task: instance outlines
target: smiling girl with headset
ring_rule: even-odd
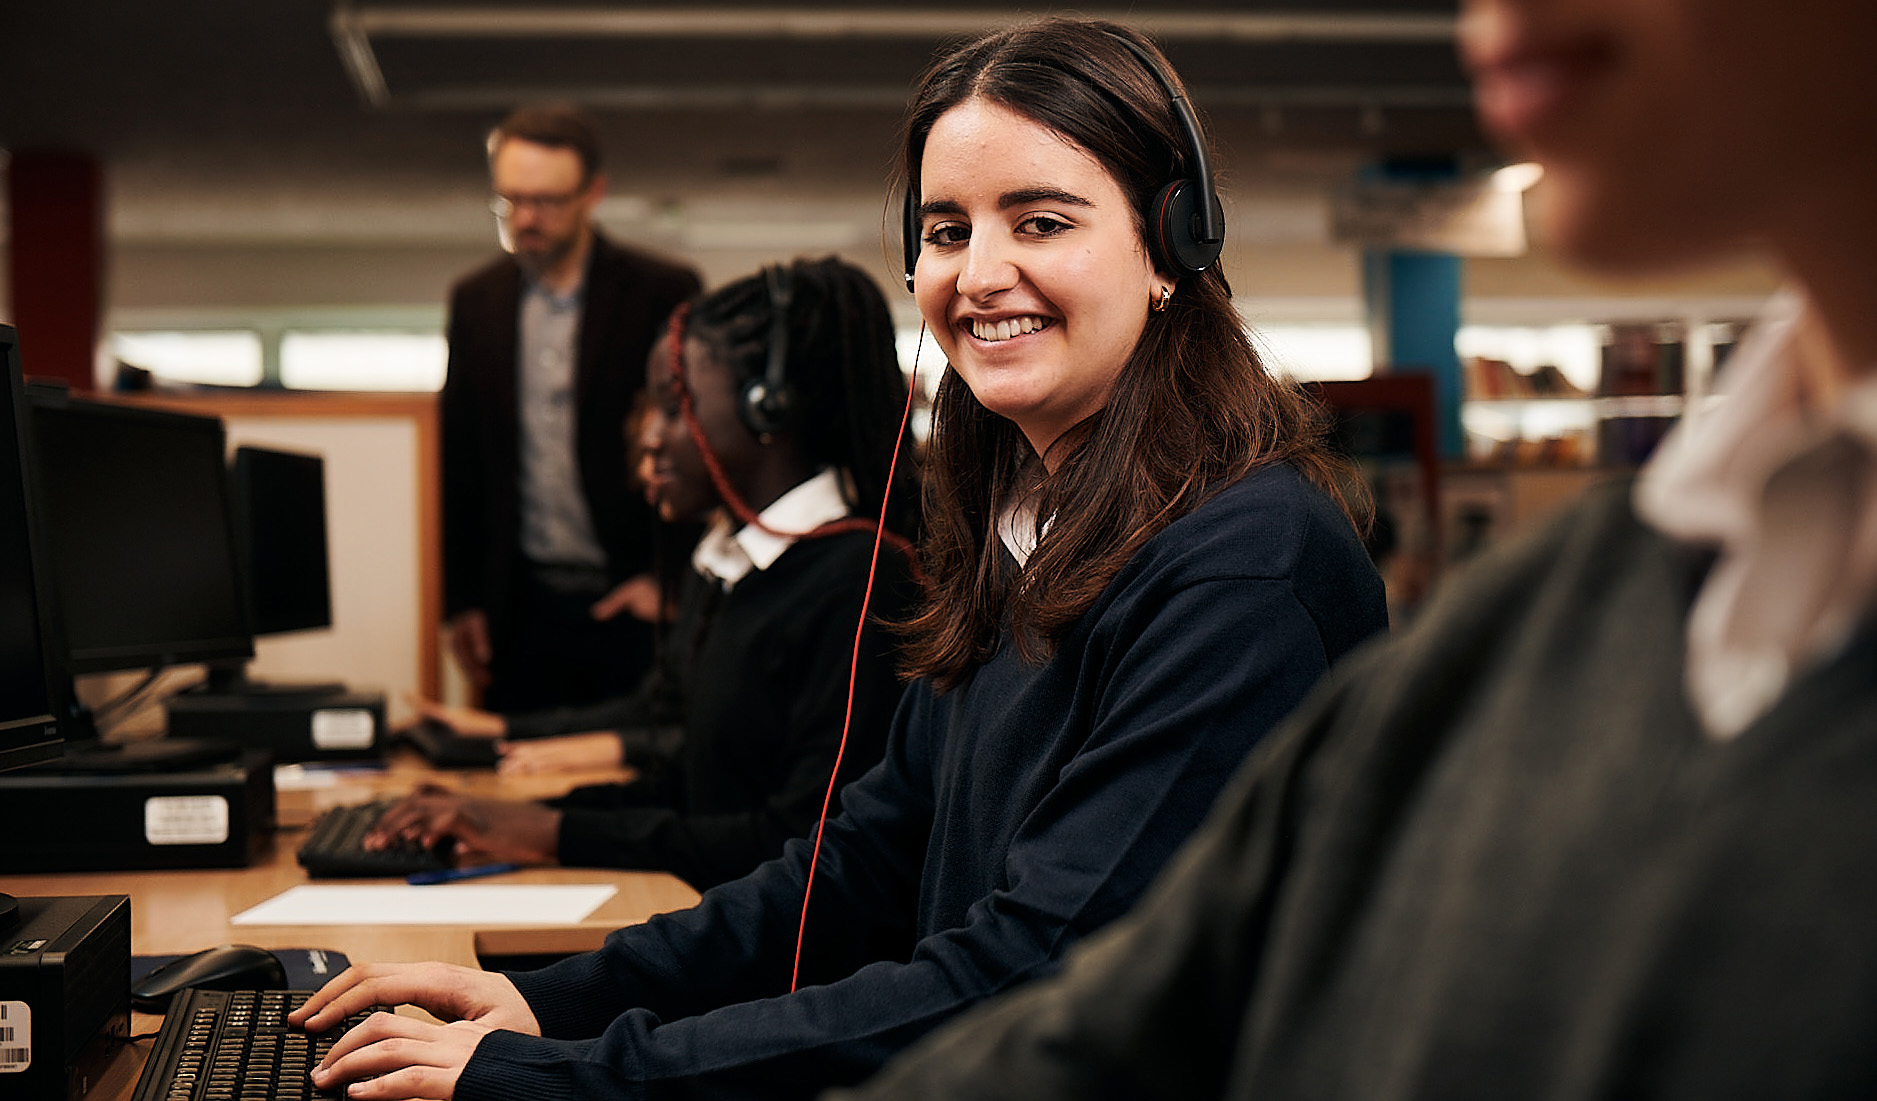
[[[1222,232],[1200,135],[1177,82],[1146,38],[1117,24],[1049,19],[1000,31],[946,55],[926,74],[912,106],[906,144],[908,275],[925,320],[946,356],[927,465],[925,564],[935,595],[907,627],[916,680],[899,707],[882,765],[846,788],[824,828],[745,878],[709,891],[696,908],[612,933],[605,948],[530,974],[492,975],[434,964],[353,967],[294,1016],[319,1029],[371,1004],[414,1002],[452,1024],[379,1015],[345,1036],[314,1075],[321,1087],[352,1081],[352,1097],[799,1097],[864,1076],[898,1050],[981,999],[1053,971],[1067,947],[1126,911],[1202,817],[1232,769],[1341,654],[1384,626],[1382,589],[1336,492],[1339,472],[1296,392],[1262,371],[1214,262]]]

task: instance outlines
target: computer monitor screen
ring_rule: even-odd
[[[0,771],[56,757],[61,749],[59,726],[55,722],[42,608],[47,587],[37,567],[43,566],[33,526],[35,519],[27,498],[26,463],[29,457],[24,438],[27,422],[16,333],[9,325],[0,327],[0,429]]]
[[[245,554],[247,587],[254,634],[273,634],[327,627],[332,625],[323,464],[321,457],[250,446],[237,447],[233,461],[235,513]]]
[[[30,393],[39,480],[70,673],[81,673],[242,659],[253,653],[231,523],[223,430],[219,419],[76,400],[60,393]]]

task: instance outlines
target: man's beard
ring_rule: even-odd
[[[535,277],[563,261],[574,251],[574,242],[570,240],[561,240],[561,242],[546,242],[542,248],[525,249],[521,242],[516,242],[513,258]]]
[[[528,244],[510,232],[503,244],[520,266],[530,274],[537,276],[551,269],[565,259],[574,251],[578,238],[573,236],[557,241],[550,240],[538,234],[532,235],[529,240],[540,244]]]

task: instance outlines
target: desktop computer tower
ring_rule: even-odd
[[[137,870],[164,868],[240,867],[253,863],[271,846],[275,804],[271,757],[265,751],[247,750],[231,761],[170,771],[89,772],[61,771],[58,762],[0,775],[0,835],[18,842],[0,847],[0,873]]]
[[[129,899],[122,895],[20,898],[9,908],[0,895],[0,1095],[11,1101],[81,1101],[128,1032],[131,921]]]
[[[385,727],[385,701],[383,693],[351,691],[303,692],[278,691],[253,693],[237,692],[187,692],[171,698],[167,705],[167,732],[172,737],[215,740],[270,751],[277,761],[288,762],[381,756]]]

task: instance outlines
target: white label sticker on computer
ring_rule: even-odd
[[[154,796],[145,800],[144,823],[146,841],[152,845],[182,845],[223,844],[230,838],[229,806],[226,798],[218,795],[194,795],[190,796]]]
[[[0,1074],[24,1072],[32,1063],[31,1006],[24,1001],[0,1001]]]
[[[354,708],[329,708],[316,710],[313,714],[311,731],[314,747],[323,750],[364,749],[371,747],[375,725],[370,710]]]

